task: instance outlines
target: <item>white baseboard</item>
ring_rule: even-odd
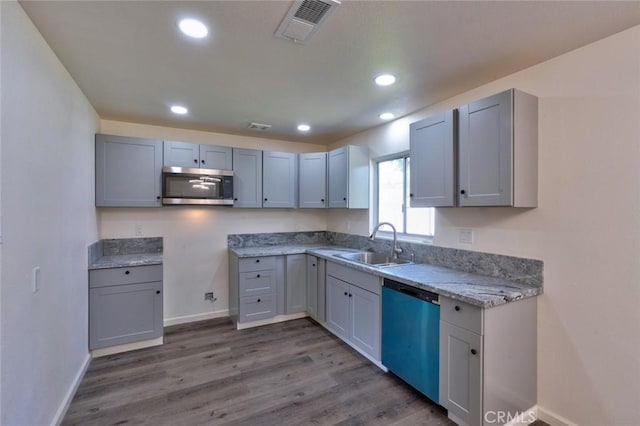
[[[527,426],[531,423],[538,419],[538,406],[536,405],[520,413],[511,420],[504,425],[506,426]]]
[[[555,413],[540,406],[537,406],[538,415],[538,419],[543,421],[553,426],[577,426],[577,424]]]
[[[85,358],[74,379],[71,385],[67,391],[56,413],[52,422],[52,425],[60,425],[67,411],[84,376],[89,366],[91,359],[90,355],[87,353]]]
[[[249,322],[250,323],[238,323],[236,329],[241,330],[261,326],[297,319],[304,318],[310,316],[305,312],[301,312],[301,313],[277,315],[271,318]]]
[[[218,311],[198,314],[182,316],[171,318],[166,318],[163,323],[165,327],[169,326],[199,321],[217,318],[225,317],[229,317],[229,311],[227,310]]]

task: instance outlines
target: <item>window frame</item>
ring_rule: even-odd
[[[379,163],[399,159],[403,159],[404,163],[403,175],[404,173],[403,199],[405,203],[403,206],[403,228],[407,227],[407,211],[408,205],[406,204],[408,188],[409,185],[406,166],[408,157],[410,159],[410,151],[404,151],[379,157],[374,160],[373,181],[373,212],[372,216],[373,222],[370,228],[370,233],[380,221],[379,216]],[[413,234],[398,230],[397,233],[397,240],[402,241],[432,244],[434,239],[435,231],[435,208],[431,207],[424,207],[434,209],[433,214],[434,230],[432,235],[424,234]],[[386,227],[382,227],[375,235],[385,239],[393,239],[393,232]]]

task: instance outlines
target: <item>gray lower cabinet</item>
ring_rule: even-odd
[[[285,285],[286,291],[285,306],[286,304],[285,313],[288,314],[305,312],[307,307],[307,259],[305,254],[286,255],[286,276]]]
[[[454,184],[456,139],[457,111],[452,110],[434,115],[410,125],[410,156],[411,162],[410,185],[410,201],[411,207],[450,207],[456,205],[456,188]]]
[[[471,425],[482,425],[495,424],[496,417],[490,413],[509,413],[513,417],[536,405],[537,392],[536,353],[537,349],[536,326],[536,297],[484,309],[441,296],[439,404],[448,409],[449,417],[457,423]]]
[[[237,272],[238,278],[238,295],[239,299],[238,322],[250,322],[270,318],[276,315],[277,305],[277,291],[279,275],[276,265],[276,256],[269,256],[265,257],[256,257],[239,259]]]
[[[298,175],[297,171],[298,163],[297,154],[291,153],[264,151],[263,156],[262,170],[263,176],[262,180],[263,186],[262,192],[263,198],[263,202],[262,206],[266,208],[292,208],[297,207],[297,181]]]
[[[232,161],[232,148],[226,147],[203,144],[199,144],[176,141],[164,141],[164,145],[163,162],[164,166],[214,169],[225,170],[231,170],[233,166]]]
[[[380,360],[381,307],[380,296],[380,278],[376,276],[327,261],[326,294],[326,324],[328,328],[353,346],[377,361]]]
[[[162,265],[150,265],[121,268],[112,268],[89,271],[89,349],[96,349],[155,338],[163,335],[163,302]]]
[[[233,148],[234,193],[234,207],[239,208],[262,208],[263,201],[262,192],[263,175],[262,162],[262,151],[258,150]]]
[[[459,138],[458,197],[460,206],[496,206],[537,207],[537,187],[538,149],[537,145],[538,127],[538,102],[537,97],[512,89],[459,107]]]
[[[163,149],[162,141],[158,140],[96,134],[95,145],[96,174],[95,179],[95,203],[97,207],[161,207],[161,180]]]
[[[317,153],[307,153],[299,154],[299,178],[298,176],[299,204],[299,208],[327,208],[327,152],[319,152]]]

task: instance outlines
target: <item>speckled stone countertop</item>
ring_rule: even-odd
[[[239,257],[282,255],[307,253],[344,265],[383,277],[395,280],[412,286],[430,291],[483,308],[489,308],[507,303],[542,294],[543,290],[542,285],[529,285],[502,279],[469,273],[432,265],[415,263],[382,268],[370,266],[335,256],[341,253],[357,250],[334,246],[310,244],[308,245],[289,245],[254,247],[238,248],[229,248]]]
[[[91,270],[122,267],[127,267],[147,265],[157,265],[163,263],[163,245],[162,238],[139,238],[102,240],[92,244],[89,248],[89,262],[88,269]]]

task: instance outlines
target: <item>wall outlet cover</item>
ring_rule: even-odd
[[[463,244],[473,244],[473,230],[471,229],[460,229],[459,232],[459,242]]]

